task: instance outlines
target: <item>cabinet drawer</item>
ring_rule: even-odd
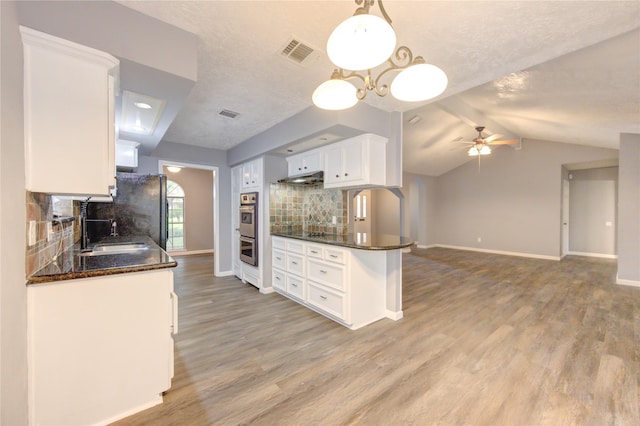
[[[284,252],[279,250],[273,250],[272,263],[272,267],[277,268],[284,270],[286,269],[286,257]]]
[[[286,268],[287,272],[290,272],[302,276],[304,273],[304,267],[303,256],[287,253],[286,256]]]
[[[272,286],[276,289],[283,290],[281,291],[286,291],[285,275],[282,271],[273,270],[272,273]]]
[[[307,299],[308,303],[323,311],[341,319],[345,319],[345,299],[344,295],[323,287],[314,283],[310,282],[308,284],[308,295]]]
[[[297,297],[299,299],[304,300],[304,282],[301,278],[289,275],[287,277],[287,292],[293,296]]]
[[[292,252],[302,254],[304,254],[303,245],[303,243],[299,242],[290,241],[286,241],[286,250]]]
[[[275,237],[273,237],[272,240],[272,248],[276,249],[275,248],[284,250],[285,248],[285,240],[281,238]]]
[[[330,261],[342,264],[346,264],[346,254],[343,250],[339,250],[326,248],[324,251],[324,259]]]
[[[313,259],[308,259],[308,270],[307,274],[309,279],[316,281],[342,291],[344,288],[344,268],[340,266],[317,261]]]
[[[312,245],[307,245],[306,248],[306,252],[307,256],[318,258],[322,259],[323,255],[323,248],[318,246]]]

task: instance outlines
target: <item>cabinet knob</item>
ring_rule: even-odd
[[[343,174],[346,176],[348,176],[348,173]]]
[[[305,165],[304,167],[305,171],[307,168]]]
[[[298,170],[302,170],[299,166],[298,169]]]
[[[339,174],[336,174],[336,178],[339,178]]]

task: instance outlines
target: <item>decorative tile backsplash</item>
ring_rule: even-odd
[[[270,232],[286,232],[291,231],[314,232],[323,232],[333,234],[343,234],[347,232],[347,210],[348,204],[346,191],[335,189],[324,189],[321,185],[305,186],[275,183],[270,185]],[[332,224],[334,216],[336,223]]]
[[[58,256],[63,252],[74,245],[74,226],[77,221],[66,221],[62,223],[54,219],[53,212],[54,209],[52,196],[48,194],[27,192],[26,194],[27,216],[27,234],[25,238],[27,245],[25,270],[27,278],[49,264]],[[29,237],[29,223],[35,220],[36,232],[36,243],[31,246],[28,245]],[[52,221],[52,235],[48,239],[47,230],[47,223]],[[73,262],[72,257],[65,257],[63,262]]]

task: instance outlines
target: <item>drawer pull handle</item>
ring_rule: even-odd
[[[291,283],[292,286],[297,288],[299,286],[297,284],[293,283]]]
[[[318,251],[314,250],[311,250],[311,253],[316,254],[318,254]]]
[[[330,257],[335,258],[337,258],[339,256],[331,254],[330,253]]]
[[[280,257],[276,257],[277,260],[281,260],[281,258]]]
[[[276,280],[280,281],[282,279],[278,276],[277,275]]]
[[[298,263],[294,261],[291,261],[291,262],[293,265],[297,265]]]
[[[321,295],[320,294],[320,298],[324,300],[327,300],[327,296]]]
[[[321,268],[320,272],[324,274],[328,273],[327,272],[327,270],[322,270]]]

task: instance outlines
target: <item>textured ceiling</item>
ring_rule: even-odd
[[[399,1],[387,0],[384,5],[392,19],[399,43],[409,46],[414,53],[441,67],[449,76],[449,87],[437,100],[415,104],[370,95],[363,101],[386,111],[406,111],[405,119],[417,114],[424,118],[415,126],[405,126],[405,170],[433,175],[446,171],[436,160],[450,168],[468,160],[451,148],[450,140],[459,136],[472,137],[474,124],[485,124],[490,131],[522,137],[615,147],[619,131],[638,132],[640,53],[640,1]],[[162,140],[213,148],[228,149],[309,107],[314,88],[328,78],[333,68],[324,51],[327,38],[334,27],[353,13],[356,6],[354,1],[118,1],[123,5],[198,35],[198,79],[184,106]],[[320,58],[308,67],[293,64],[279,54],[284,44],[292,35],[322,51]],[[224,108],[241,114],[234,120],[218,116]]]

